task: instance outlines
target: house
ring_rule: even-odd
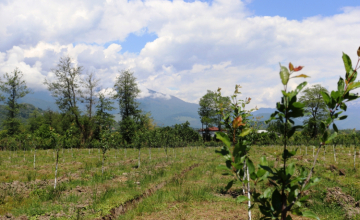
[[[217,127],[209,127],[208,130],[211,137],[214,137],[216,132],[220,131],[219,130],[219,128]],[[200,135],[201,137],[202,135],[202,134],[206,132],[206,129],[199,129],[198,132]],[[226,131],[222,129],[221,129],[222,132]]]

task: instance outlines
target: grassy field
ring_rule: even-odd
[[[33,152],[27,151],[1,151],[0,156],[0,215],[0,219],[108,219],[247,219],[246,204],[236,204],[235,199],[241,192],[239,183],[225,193],[225,186],[232,177],[221,175],[221,171],[216,169],[217,165],[223,164],[223,158],[214,153],[216,148],[188,147],[182,148],[169,149],[167,158],[163,149],[152,149],[150,161],[149,154],[149,149],[141,149],[141,165],[138,169],[138,151],[133,149],[118,149],[112,149],[106,153],[105,170],[102,175],[102,153],[97,149],[64,149],[60,154],[58,173],[58,185],[54,190],[55,155],[53,150],[37,150],[36,155],[36,169],[33,164]],[[315,170],[315,176],[321,177],[321,182],[309,190],[310,200],[307,206],[322,219],[360,219],[360,210],[358,201],[360,200],[360,173],[354,169],[354,149],[337,147],[336,163],[334,159],[332,147],[328,146],[325,153],[321,150]],[[261,156],[265,155],[271,166],[280,167],[279,159],[281,154],[281,147],[261,147],[253,146],[250,154],[254,162],[258,161]],[[298,165],[310,167],[313,157],[313,149],[303,147],[293,159]],[[252,212],[253,219],[260,219],[260,214],[255,207]],[[265,182],[255,186],[259,190],[264,190],[269,184]],[[356,163],[360,161],[359,155],[356,155]],[[340,170],[346,175],[339,175]],[[294,219],[306,219],[304,218],[294,217]],[[360,168],[357,163],[356,169]]]

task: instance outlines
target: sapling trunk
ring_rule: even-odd
[[[36,160],[36,147],[34,150],[34,163],[33,161],[34,168],[35,170]]]
[[[151,160],[151,147],[149,147],[149,160]]]
[[[247,188],[248,204],[248,219],[251,220],[251,209],[250,211],[251,205],[251,199],[250,190],[250,186],[249,171],[248,166],[246,166],[246,170],[247,176],[246,174],[247,180]]]
[[[356,168],[356,148],[354,151],[354,171]]]
[[[333,145],[334,159],[335,163],[336,161],[336,155],[335,146]]]
[[[305,149],[306,151],[306,157],[308,155],[307,152],[307,145]]]
[[[313,158],[314,156],[314,148],[316,147],[312,146],[313,148]]]
[[[124,148],[125,158],[127,157],[126,154],[127,152],[126,147]]]
[[[104,165],[105,155],[105,151],[103,150],[102,164],[102,174],[103,176],[104,169]]]
[[[57,175],[58,165],[59,151],[60,150],[56,150],[56,163],[55,174],[54,189],[56,189],[57,179]]]
[[[140,149],[141,149],[139,146],[138,153],[138,168],[140,168],[140,162],[141,164],[140,159],[141,159],[140,156]]]

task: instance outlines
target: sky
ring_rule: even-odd
[[[279,76],[279,62],[286,67],[290,61],[296,66],[305,66],[301,72],[310,76],[306,81],[311,85],[320,84],[328,89],[335,89],[338,78],[344,75],[344,68],[341,57],[343,52],[347,53],[355,64],[358,58],[356,52],[360,44],[360,4],[358,0],[329,1],[319,0],[290,1],[286,0],[213,0],[209,1],[157,0],[105,0],[62,0],[44,1],[0,0],[0,75],[11,72],[17,67],[23,72],[26,83],[34,92],[45,92],[47,87],[43,84],[44,80],[55,80],[53,71],[62,56],[70,56],[75,66],[83,66],[85,73],[93,72],[101,81],[101,89],[111,89],[120,70],[129,70],[135,73],[141,91],[140,97],[149,96],[146,88],[166,94],[175,96],[187,102],[197,103],[207,90],[216,91],[220,86],[223,95],[232,95],[236,83],[241,85],[242,98],[252,97],[251,107],[275,107],[275,103],[280,100],[282,86]],[[291,79],[289,88],[293,88],[305,79]]]

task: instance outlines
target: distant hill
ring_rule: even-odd
[[[199,119],[198,111],[199,105],[197,104],[186,102],[174,96],[171,96],[151,90],[147,91],[151,94],[144,98],[138,99],[141,109],[146,112],[150,112],[156,123],[160,126],[169,126],[189,121],[191,127],[197,128],[201,128],[200,117]],[[43,110],[50,109],[54,111],[59,111],[53,97],[51,97],[49,93],[45,91],[46,92],[36,92],[27,96],[20,100],[23,103],[29,103],[36,107],[40,108]],[[355,128],[360,131],[360,101],[359,101],[348,104],[348,109],[345,113],[349,117],[345,120],[336,122],[339,129],[351,129]],[[261,108],[258,110],[253,112],[253,116],[263,116],[262,121],[269,119],[270,115],[277,109],[273,108]],[[114,106],[116,109],[110,112],[115,115],[115,120],[120,120],[119,111],[117,103],[115,101]],[[294,124],[300,125],[303,123],[303,119],[296,119]],[[80,104],[80,109],[85,110],[85,104]]]
[[[23,103],[19,113],[19,117],[22,123],[25,123],[26,121],[31,115],[35,109],[38,109],[39,113],[43,113],[43,110],[39,109],[33,105],[32,104],[24,103]],[[0,105],[0,126],[1,130],[3,127],[2,125],[4,120],[6,117],[7,111],[4,105]]]
[[[343,115],[347,115],[348,117],[347,119],[340,121],[335,121],[336,125],[337,125],[338,129],[353,129],[360,130],[360,105],[349,105],[347,111],[342,114]],[[263,118],[259,121],[264,121],[269,119],[271,114],[277,109],[273,108],[261,108],[258,110],[253,112],[253,116],[263,116]],[[296,119],[294,120],[296,125],[302,125],[304,119]]]

